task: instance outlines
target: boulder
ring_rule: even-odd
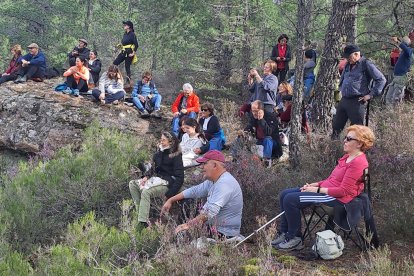
[[[124,132],[133,133],[137,135],[150,135],[155,132],[154,125],[159,129],[163,129],[168,126],[169,119],[161,120],[144,120],[140,118],[137,109],[122,104],[116,105],[101,105],[91,100],[90,96],[78,97],[67,95],[54,91],[55,86],[65,80],[59,78],[38,83],[30,81],[23,84],[6,83],[0,86],[0,147],[27,153],[38,153],[46,145],[52,149],[57,149],[69,144],[77,144],[82,141],[82,131],[96,119],[102,127],[114,128]]]

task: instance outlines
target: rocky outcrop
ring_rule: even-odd
[[[37,153],[46,145],[53,149],[57,149],[68,144],[76,144],[82,141],[82,130],[96,119],[102,127],[114,128],[139,135],[145,135],[151,132],[150,124],[166,125],[167,120],[144,120],[140,118],[136,109],[122,104],[118,105],[101,105],[86,97],[80,98],[54,92],[54,88],[58,83],[62,83],[63,79],[47,80],[41,83],[30,82],[22,84],[7,83],[0,86],[0,147],[30,153]]]

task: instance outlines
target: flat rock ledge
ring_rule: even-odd
[[[96,119],[102,127],[113,128],[125,132],[143,136],[151,133],[150,124],[156,124],[158,129],[169,119],[161,120],[144,120],[140,118],[137,110],[124,104],[114,105],[101,105],[93,101],[87,96],[82,98],[63,94],[53,90],[56,85],[63,82],[62,78],[37,83],[30,81],[23,84],[6,83],[0,86],[0,148],[4,148],[25,153],[39,153],[46,145],[51,149],[58,149],[69,144],[79,144],[82,140],[82,131]]]

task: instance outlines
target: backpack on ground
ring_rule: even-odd
[[[328,260],[335,259],[342,255],[344,247],[344,243],[341,237],[330,230],[326,230],[324,231],[316,233],[316,238],[315,243],[312,248],[315,253],[323,259]]]

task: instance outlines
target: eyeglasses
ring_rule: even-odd
[[[349,142],[355,140],[353,141],[358,141],[358,139],[348,136],[347,135],[344,139],[344,141]]]
[[[210,111],[207,109],[201,109],[201,111],[206,112]]]

